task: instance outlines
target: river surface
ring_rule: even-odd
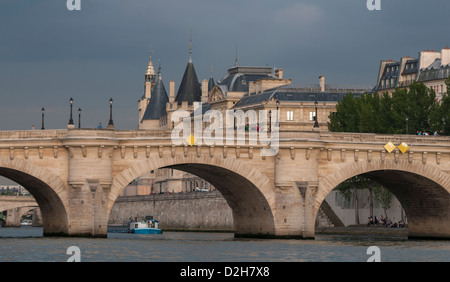
[[[405,236],[375,235],[342,235],[320,234],[313,240],[236,239],[232,233],[188,232],[165,232],[160,235],[133,234],[112,232],[108,232],[108,238],[80,238],[58,237],[43,237],[42,228],[38,227],[1,227],[0,232],[0,262],[65,262],[72,258],[74,253],[66,251],[73,245],[79,249],[79,260],[83,262],[366,262],[376,254],[381,262],[450,262],[450,241],[408,240]],[[379,252],[366,254],[371,246],[377,247]]]

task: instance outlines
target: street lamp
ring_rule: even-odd
[[[269,110],[269,133],[271,130],[271,120],[272,112],[273,111]]]
[[[73,125],[74,124],[73,121],[72,112],[73,102],[73,98],[71,97],[69,101],[70,101],[70,116],[69,125]]]
[[[111,97],[109,101],[110,103],[110,119],[108,124],[108,128],[110,126],[114,126],[114,124],[112,118],[112,108],[113,100]]]
[[[78,128],[81,128],[81,108],[79,108],[78,111],[78,119],[79,117],[78,122]]]
[[[406,133],[407,135],[409,131],[408,130],[408,121],[409,119],[407,115],[406,117]]]
[[[275,97],[276,99],[275,103],[276,101],[277,110],[277,114],[276,125],[278,128],[279,124],[279,108],[280,102],[278,98],[279,97],[277,93]]]
[[[445,119],[443,116],[442,121],[442,135],[446,134],[445,133]]]
[[[44,130],[45,129],[44,124],[44,119],[45,111],[44,106],[41,110],[42,114],[42,125],[41,130]]]
[[[319,128],[318,117],[318,101],[316,100],[314,104],[315,104],[315,115],[314,120],[315,118],[314,128]]]

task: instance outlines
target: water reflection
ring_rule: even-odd
[[[381,251],[381,261],[450,261],[450,241],[439,241],[409,240],[404,236],[384,236],[375,235],[371,236],[353,235],[317,235],[315,240],[283,240],[245,239],[235,238],[231,233],[165,232],[160,235],[132,234],[124,233],[108,233],[108,238],[87,238],[43,237],[42,228],[32,227],[21,227],[19,228],[0,228],[0,261],[66,261],[69,257],[66,253],[67,248],[71,246],[78,246],[81,251],[81,261],[142,262],[298,262],[306,261],[313,262],[365,262],[368,258],[366,251],[369,246],[378,246]]]

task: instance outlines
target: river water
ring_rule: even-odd
[[[241,239],[234,238],[233,233],[187,232],[165,232],[160,235],[132,234],[125,233],[109,232],[107,238],[43,237],[42,228],[38,227],[2,227],[0,231],[0,262],[65,262],[72,258],[75,253],[67,252],[69,247],[74,246],[79,249],[79,260],[83,262],[364,262],[377,255],[380,261],[387,262],[450,262],[450,241],[408,240],[405,236],[391,235],[316,235],[315,240],[303,240]],[[367,253],[370,246],[378,247],[377,253],[371,252]]]

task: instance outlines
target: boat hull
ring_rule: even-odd
[[[162,230],[161,229],[151,228],[139,228],[137,229],[133,229],[132,228],[131,233],[138,234],[162,234]]]

